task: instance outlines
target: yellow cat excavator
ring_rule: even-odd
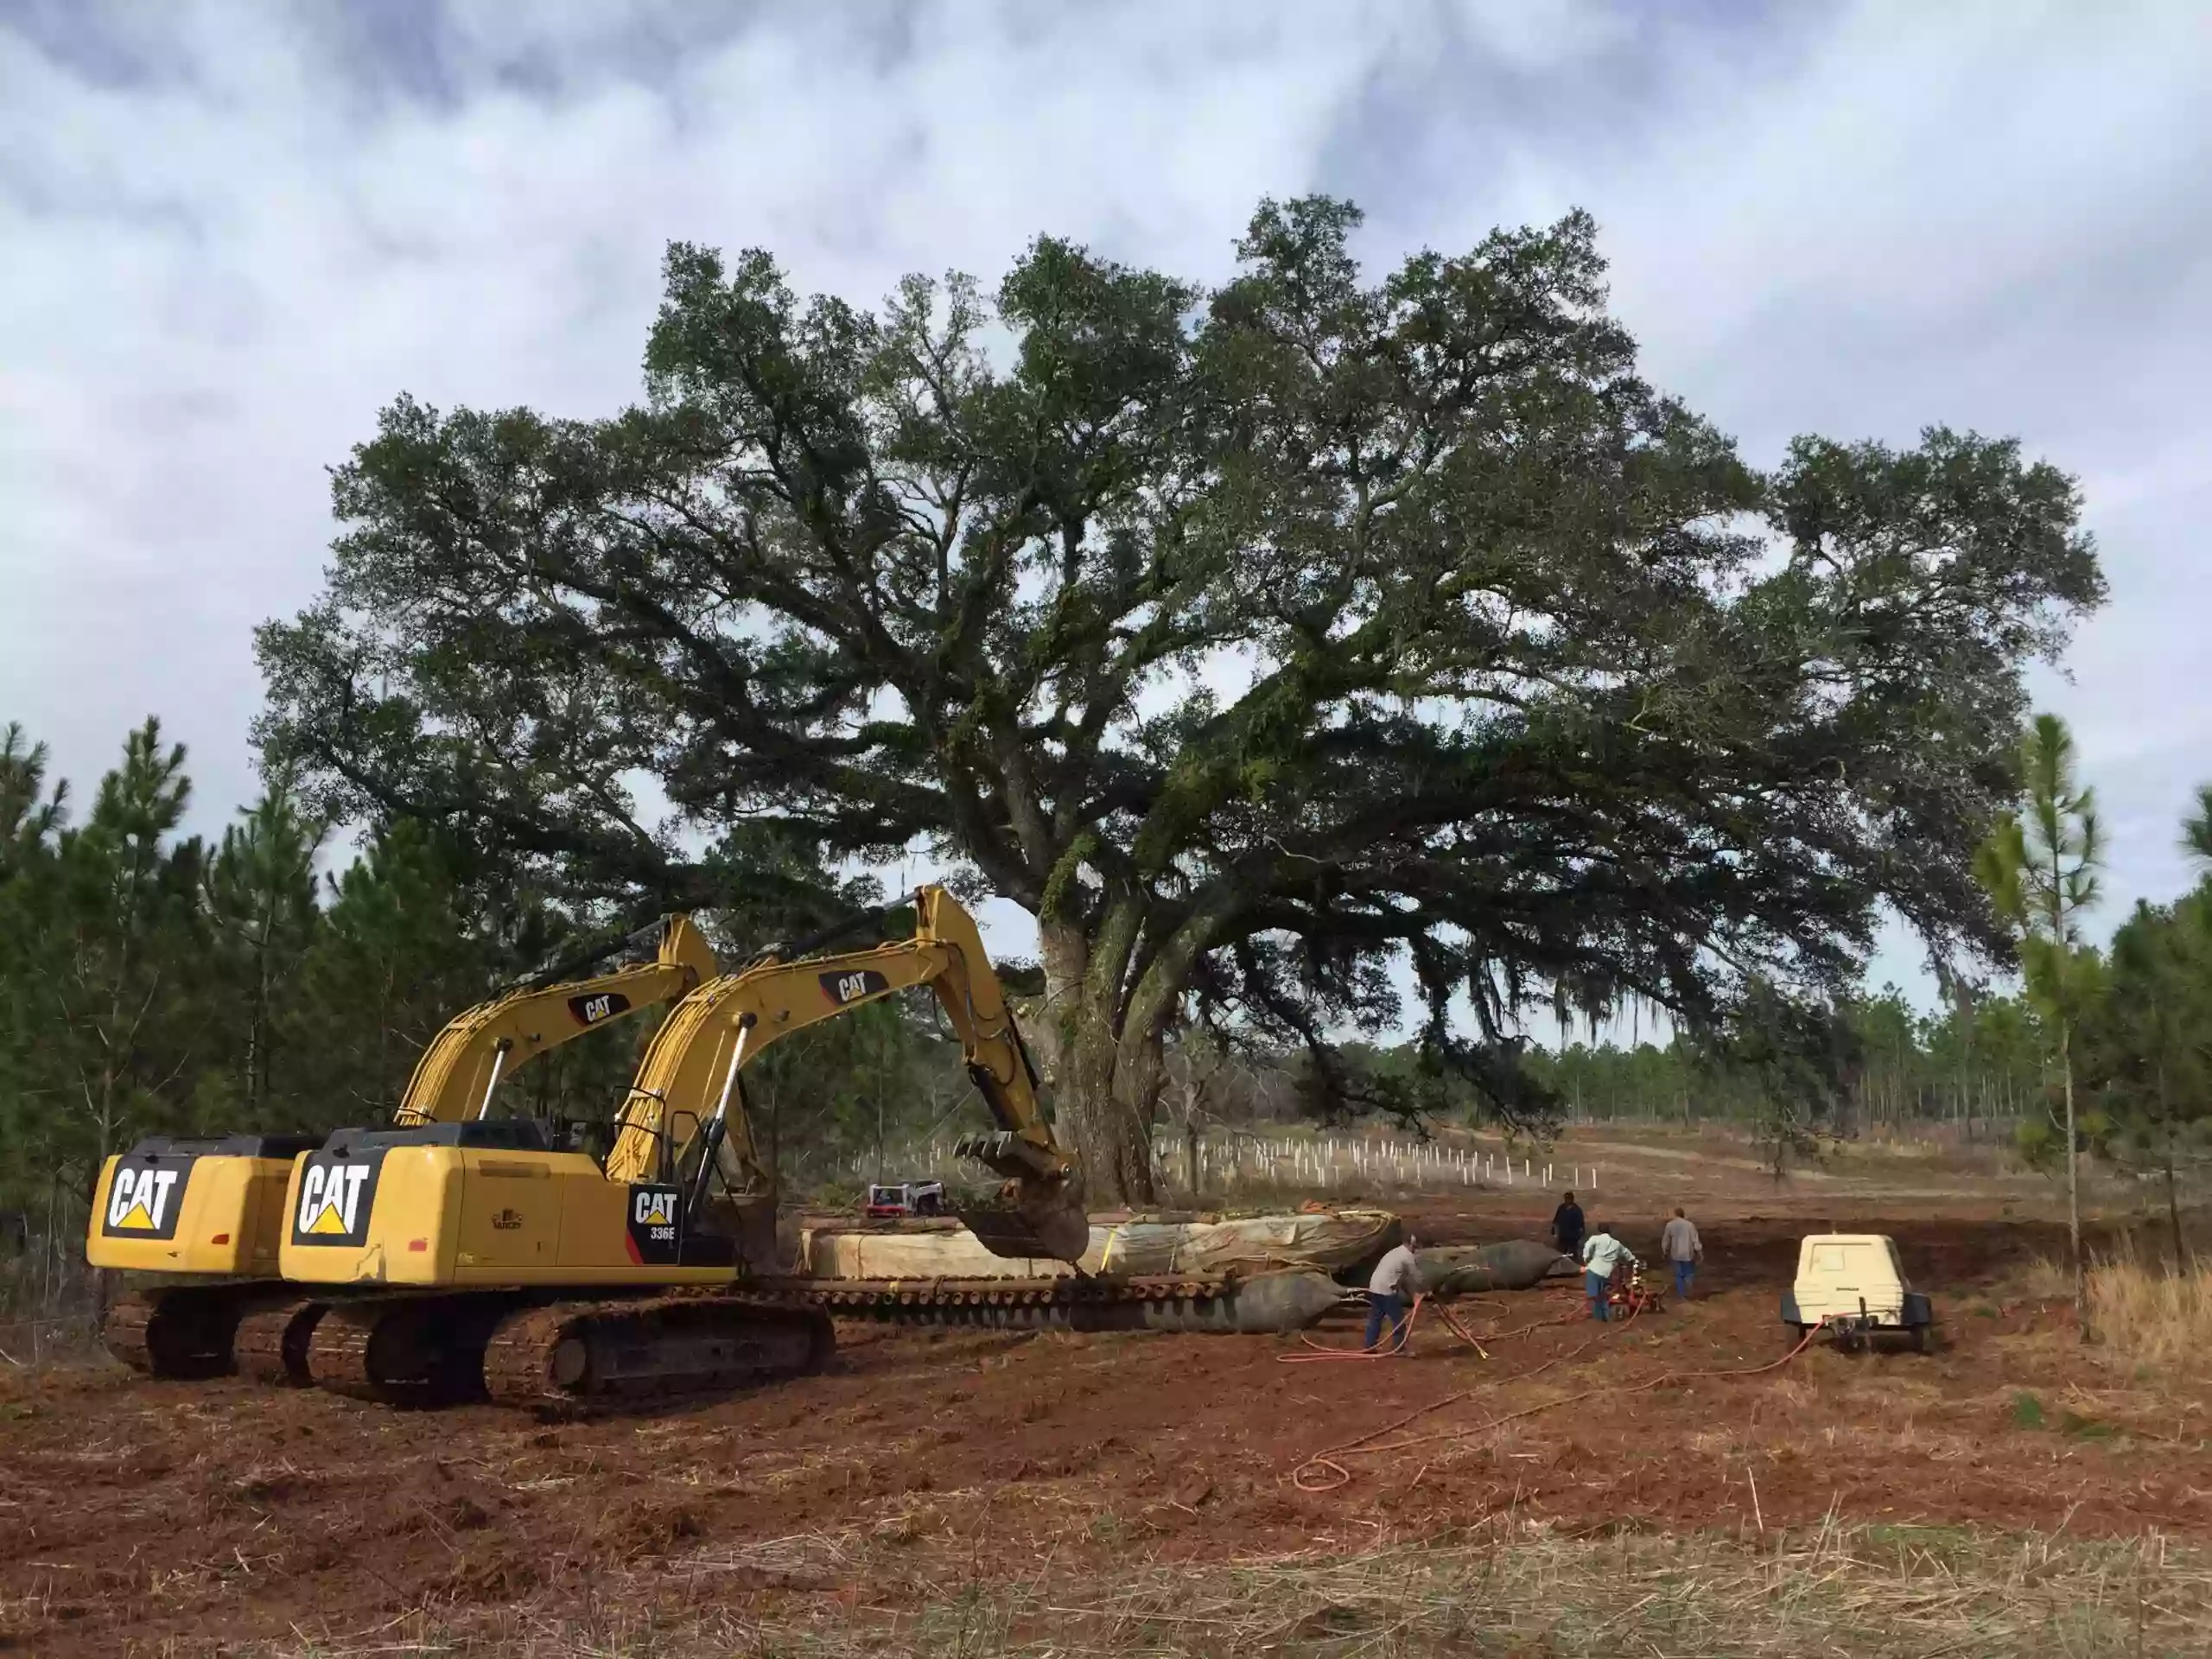
[[[314,1325],[307,1368],[314,1382],[372,1400],[423,1402],[480,1394],[514,1404],[681,1394],[803,1372],[823,1363],[833,1343],[826,1315],[747,1294],[747,1276],[774,1273],[774,1179],[756,1156],[745,1104],[742,1069],[781,1038],[912,986],[935,992],[997,1128],[960,1148],[1007,1179],[995,1199],[959,1213],[999,1255],[1077,1260],[1089,1240],[1072,1168],[1046,1122],[1034,1070],[972,918],[940,887],[917,893],[913,937],[841,953],[813,954],[880,920],[880,912],[769,953],[686,995],[654,1037],[620,1114],[604,1165],[579,1152],[550,1150],[528,1121],[473,1121],[339,1133],[294,1167],[280,1261],[288,1281],[354,1290]]]
[[[88,1230],[87,1259],[95,1267],[181,1279],[118,1301],[105,1324],[105,1345],[135,1368],[168,1377],[219,1374],[242,1362],[250,1370],[283,1370],[287,1340],[296,1351],[306,1332],[289,1328],[301,1299],[277,1286],[287,1186],[296,1159],[323,1144],[317,1135],[236,1135],[199,1138],[152,1136],[106,1161],[96,1187]],[[680,913],[545,972],[455,1017],[422,1053],[392,1121],[399,1128],[486,1118],[502,1078],[543,1053],[639,1010],[673,1001],[715,977],[716,959],[688,917]]]

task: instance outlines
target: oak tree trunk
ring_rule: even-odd
[[[1160,1078],[1159,1035],[1122,1029],[1120,984],[1126,949],[1116,950],[1118,939],[1134,932],[1134,918],[1118,927],[1112,918],[1095,944],[1073,924],[1047,921],[1039,927],[1046,982],[1046,1011],[1035,1036],[1039,1056],[1052,1085],[1058,1137],[1078,1162],[1086,1205],[1093,1209],[1149,1207],[1158,1200],[1152,1160],[1151,1128]]]

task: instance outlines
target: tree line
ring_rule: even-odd
[[[1824,1141],[1947,1130],[1964,1141],[2012,1146],[2044,1113],[2051,1077],[2046,1024],[2024,994],[1969,995],[1937,1013],[1919,1012],[1894,985],[1876,995],[1844,997],[1832,1008],[1837,1065],[1828,1090],[1788,1110],[1804,1132],[1785,1151]],[[1452,1124],[1481,1128],[1493,1118],[1473,1087],[1426,1068],[1419,1043],[1344,1044],[1338,1091],[1325,1089],[1300,1051],[1243,1043],[1225,1049],[1203,1033],[1184,1033],[1171,1045],[1164,1114],[1175,1125],[1349,1122],[1369,1115],[1396,1119],[1396,1127],[1420,1135]],[[1569,1034],[1529,1046],[1521,1061],[1557,1107],[1540,1128],[1572,1126],[1709,1125],[1763,1136],[1781,1111],[1766,1074],[1712,1042],[1675,1033],[1663,1040],[1589,1040]]]
[[[1828,1135],[1846,1139],[1885,1132],[1909,1134],[1947,1125],[1968,1141],[2010,1139],[2024,1116],[2042,1110],[2049,1060],[2042,1021],[2031,1003],[2018,994],[1965,995],[1933,1014],[1916,1009],[1899,988],[1889,985],[1877,995],[1844,997],[1834,1007],[1839,1063],[1834,1088],[1810,1122]],[[1732,1064],[1729,1055],[1683,1035],[1662,1044],[1567,1044],[1535,1059],[1575,1121],[1715,1122],[1756,1128],[1770,1109],[1765,1081],[1755,1068]]]

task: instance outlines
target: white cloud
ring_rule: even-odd
[[[666,239],[773,247],[799,284],[871,301],[908,268],[994,274],[1044,229],[1198,277],[1218,276],[1255,198],[1321,187],[1361,199],[1377,257],[1585,203],[1600,216],[1621,310],[1645,341],[1651,369],[1769,461],[1796,429],[1905,440],[1926,420],[2012,432],[2084,475],[2115,589],[2050,699],[2075,721],[2117,826],[2115,894],[2168,892],[2182,879],[2169,828],[2212,761],[2212,729],[2186,687],[2211,588],[2194,543],[2206,502],[2212,153],[2212,33],[2196,5],[1782,9],[1761,22],[1736,7],[1205,5],[824,7],[504,3],[124,7],[0,4],[0,718],[22,718],[86,788],[136,720],[154,710],[193,746],[205,827],[252,791],[244,733],[259,698],[248,631],[312,597],[329,531],[324,476],[392,395],[591,414],[632,396]]]

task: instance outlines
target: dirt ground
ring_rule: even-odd
[[[2212,1540],[2212,1389],[2082,1351],[2063,1304],[2028,1294],[2030,1263],[2063,1243],[2047,1215],[2005,1193],[1897,1200],[1899,1179],[1771,1184],[1723,1162],[1653,1156],[1590,1206],[1643,1249],[1678,1191],[1704,1228],[1709,1257],[1694,1300],[1624,1325],[1594,1326],[1560,1288],[1459,1305],[1460,1322],[1488,1340],[1486,1359],[1429,1319],[1403,1359],[1313,1362],[1300,1338],[906,1332],[848,1325],[833,1369],[807,1381],[652,1414],[553,1422],[485,1406],[413,1414],[238,1383],[149,1383],[105,1363],[0,1376],[0,1649],[41,1653],[409,1652],[378,1637],[432,1617],[457,1630],[501,1618],[587,1617],[616,1596],[633,1614],[714,1603],[893,1616],[958,1560],[970,1579],[1073,1573],[1132,1560],[1198,1566],[1347,1552],[1498,1527],[1585,1535],[1620,1529],[1772,1534],[1835,1522]],[[1803,1230],[1828,1222],[1892,1233],[1916,1282],[1936,1294],[1943,1340],[1933,1355],[1789,1351],[1776,1311]],[[1553,1197],[1526,1188],[1410,1198],[1399,1205],[1428,1244],[1541,1235]],[[1405,1420],[1378,1452],[1314,1455]],[[1314,1341],[1349,1344],[1357,1327],[1332,1323]]]

